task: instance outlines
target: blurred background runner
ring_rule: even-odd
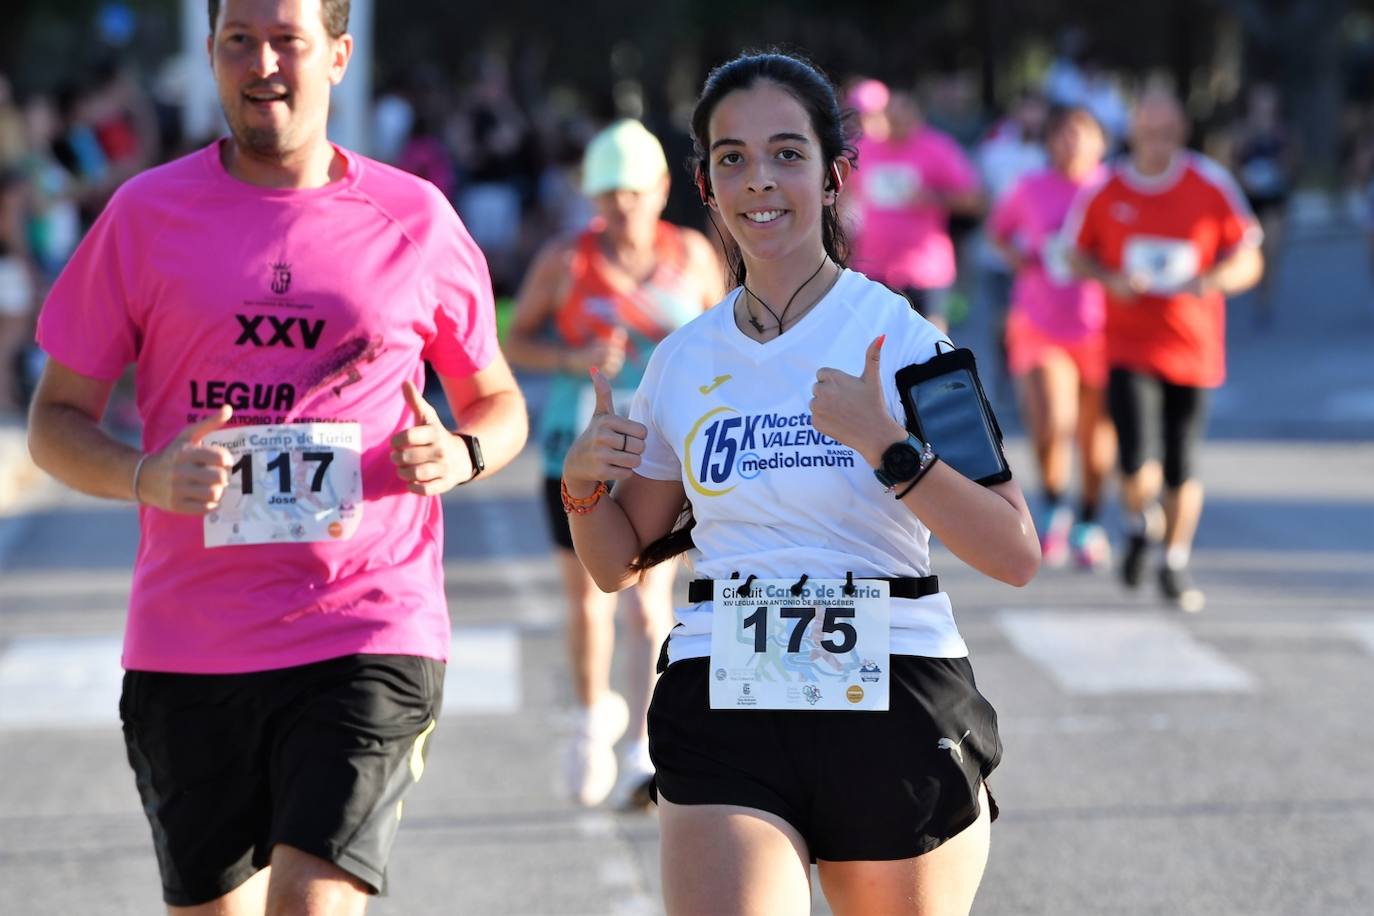
[[[560,490],[564,454],[590,419],[596,398],[588,373],[594,367],[612,382],[618,405],[628,406],[656,343],[718,301],[723,292],[723,268],[702,234],[661,220],[671,181],[661,145],[637,120],[621,120],[596,135],[588,145],[582,168],[582,190],[595,204],[597,217],[589,228],[571,238],[554,240],[537,258],[519,294],[506,350],[513,365],[554,374],[538,432],[544,456],[544,501],[568,606],[568,652],[577,707],[573,736],[563,754],[563,776],[569,795],[583,805],[597,805],[613,793],[615,803],[648,804],[647,785],[654,771],[648,755],[645,715],[654,680],[657,651],[672,623],[672,590],[677,564],[670,561],[647,571],[637,586],[625,592],[628,669],[627,699],[609,688],[618,596],[600,591],[575,556]],[[618,766],[613,746],[623,733],[628,735]]]

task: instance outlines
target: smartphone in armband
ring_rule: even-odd
[[[907,366],[897,372],[896,383],[905,411],[907,428],[921,440],[930,444],[940,459],[968,478],[984,486],[1011,480],[1012,474],[1003,450],[1003,435],[979,380],[974,355],[968,348],[951,349],[941,354],[937,343],[937,355],[924,363]]]

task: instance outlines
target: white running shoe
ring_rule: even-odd
[[[655,771],[649,755],[647,740],[638,740],[628,744],[620,757],[618,778],[610,797],[614,808],[626,810],[642,810],[653,803],[648,791]]]
[[[568,794],[574,802],[589,807],[601,804],[615,787],[617,778],[617,762],[613,746],[627,728],[629,716],[627,704],[619,694],[609,690],[594,707],[580,709],[575,713],[576,721],[573,733],[563,753],[563,771]]]

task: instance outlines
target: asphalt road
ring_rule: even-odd
[[[1003,810],[977,914],[1192,914],[1364,916],[1374,902],[1374,515],[1374,311],[1353,238],[1296,245],[1282,265],[1279,312],[1268,329],[1255,329],[1239,307],[1233,322],[1230,383],[1217,397],[1200,472],[1209,496],[1193,563],[1210,602],[1204,614],[1185,617],[1164,609],[1149,588],[1128,596],[1108,577],[1048,570],[1021,591],[980,578],[944,552],[935,565],[953,599],[983,690],[999,710],[1006,757],[991,782]],[[369,910],[379,914],[659,913],[656,826],[652,815],[574,809],[557,792],[555,755],[570,727],[560,603],[536,494],[538,462],[528,453],[505,473],[447,498],[449,592],[456,632],[444,719],[434,735],[426,777],[408,801],[392,869],[393,890]],[[39,484],[0,523],[0,912],[8,914],[140,914],[160,911],[155,864],[117,728],[118,640],[137,534],[133,510]],[[1022,442],[1012,442],[1013,465],[1031,477]]]

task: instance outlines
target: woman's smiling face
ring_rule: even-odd
[[[792,94],[771,81],[761,81],[748,88],[732,91],[720,100],[709,118],[708,166],[715,209],[748,260],[769,261],[796,256],[812,266],[823,254],[821,221],[827,163],[806,110]]]

